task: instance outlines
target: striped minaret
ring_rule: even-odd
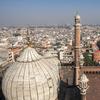
[[[74,45],[75,49],[74,47],[75,61],[74,74],[74,85],[78,85],[79,76],[80,62],[80,25],[81,27],[80,20],[80,16],[77,14],[75,17],[75,26],[74,24],[75,32],[75,44]]]

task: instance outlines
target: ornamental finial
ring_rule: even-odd
[[[79,85],[78,88],[79,88],[82,95],[86,95],[86,93],[89,87],[87,83],[88,83],[89,80],[85,74],[82,74],[80,77],[79,81]]]

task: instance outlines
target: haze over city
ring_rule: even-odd
[[[100,12],[99,14],[100,6],[100,0],[0,0],[0,100],[100,100],[100,41]]]
[[[78,11],[81,16],[82,20],[81,19],[82,24],[100,24],[100,19],[99,21],[100,16],[99,12],[100,6],[99,7],[100,1],[98,0],[0,0],[0,26],[19,26],[36,25],[56,25],[69,24],[73,24],[73,17],[77,11]]]

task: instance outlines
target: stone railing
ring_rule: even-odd
[[[89,74],[87,73],[92,74],[100,74],[100,66],[83,66],[85,67],[81,67],[81,72],[85,73]]]

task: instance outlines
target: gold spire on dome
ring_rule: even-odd
[[[27,27],[27,45],[28,47],[32,47],[32,42],[30,38],[30,33]]]

